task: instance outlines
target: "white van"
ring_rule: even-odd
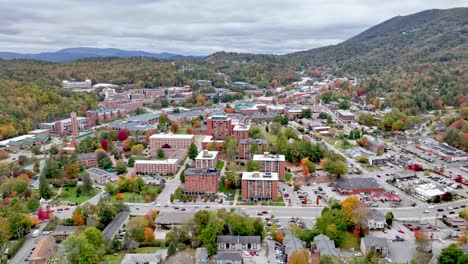
[[[33,237],[37,237],[39,235],[40,231],[41,230],[35,230],[32,235]]]

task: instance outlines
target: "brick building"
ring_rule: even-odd
[[[238,140],[238,158],[242,160],[251,160],[254,153],[251,151],[263,153],[267,148],[268,146],[268,141],[264,139],[256,139],[246,138],[248,139],[244,139]]]
[[[341,178],[332,182],[332,184],[341,194],[345,194],[352,195],[366,192],[370,193],[375,192],[381,192],[386,190],[382,186],[378,184],[376,180],[372,178],[352,178],[344,179],[346,178]]]
[[[67,119],[59,120],[54,122],[44,123],[40,123],[39,126],[40,129],[44,129],[49,131],[49,133],[54,134],[61,136],[66,135],[70,135],[72,131],[72,122],[71,117]],[[83,131],[87,129],[93,124],[89,118],[85,117],[76,117],[76,119],[77,127],[78,131]]]
[[[45,264],[49,263],[51,259],[56,245],[55,238],[52,236],[48,236],[43,238],[38,242],[38,243],[28,260],[28,264]]]
[[[177,173],[179,160],[177,159],[167,159],[165,160],[136,160],[134,166],[135,172],[139,174],[152,174],[169,175],[173,175]]]
[[[216,169],[200,168],[190,168],[185,171],[185,175],[184,192],[190,194],[215,194],[218,192],[219,182],[219,173]]]
[[[250,125],[238,124],[239,125],[235,125],[232,132],[233,136],[235,137],[238,142],[243,139],[248,139],[249,137],[249,133]]]
[[[90,124],[94,125],[100,122],[106,122],[111,121],[117,118],[122,117],[127,115],[127,110],[119,108],[100,108],[102,109],[92,110],[88,110],[85,115],[89,118],[90,122]]]
[[[216,168],[216,167],[218,160],[218,151],[212,151],[204,150],[199,153],[195,159],[195,164],[196,168]]]
[[[94,167],[98,167],[98,157],[97,153],[91,152],[93,153],[87,153],[79,154],[77,158],[77,164],[80,165],[81,165],[86,168]]]
[[[278,173],[280,181],[284,181],[285,173],[285,156],[283,155],[275,154],[271,154],[268,152],[264,152],[264,154],[254,154],[252,160],[257,161],[260,163],[262,168],[261,171],[266,172],[274,172]]]
[[[220,114],[216,114],[218,115],[213,115],[206,120],[206,125],[207,129],[206,133],[213,136],[213,139],[218,140],[222,140],[231,135],[232,134],[231,119],[226,116],[228,115]]]
[[[104,170],[97,168],[90,168],[86,170],[86,172],[89,176],[92,181],[97,184],[104,185],[111,181],[111,174]]]
[[[279,181],[278,173],[270,172],[243,172],[242,177],[241,185],[242,193],[242,200],[258,200],[277,200],[278,190],[278,179]]]
[[[150,148],[152,156],[155,157],[159,148],[168,149],[188,149],[191,144],[195,142],[195,138],[194,135],[188,135],[168,134],[155,134],[150,137]]]

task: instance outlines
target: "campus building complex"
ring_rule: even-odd
[[[283,155],[275,154],[271,154],[268,152],[263,153],[265,154],[259,154],[253,155],[253,160],[259,162],[261,165],[261,171],[266,172],[273,172],[278,173],[279,179],[279,180],[284,181],[285,173],[285,156]]]
[[[190,168],[185,171],[185,175],[184,192],[190,194],[215,194],[218,192],[219,182],[219,173],[216,169],[200,168]]]
[[[279,181],[278,173],[270,172],[244,172],[242,175],[241,190],[242,188],[242,199],[245,200],[259,201],[260,200],[277,200],[278,194],[278,179]]]

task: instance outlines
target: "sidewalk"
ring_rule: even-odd
[[[234,199],[233,206],[236,206],[237,204],[239,193],[239,189],[236,189],[235,196],[234,194]]]

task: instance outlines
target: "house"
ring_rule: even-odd
[[[388,158],[384,156],[369,156],[368,159],[370,165],[375,166],[385,166],[387,164],[388,160]]]
[[[287,232],[284,237],[283,242],[284,247],[285,259],[288,259],[290,255],[291,255],[293,251],[302,250],[304,249],[304,246],[302,241],[298,238],[290,233]]]
[[[371,209],[366,218],[366,223],[368,228],[371,229],[384,229],[386,220],[384,216],[380,211],[373,209]]]
[[[52,236],[49,236],[42,238],[38,243],[28,260],[28,264],[48,264],[52,256],[56,245],[55,238]]]
[[[407,145],[408,143],[408,137],[404,135],[395,135],[394,138],[394,143],[397,145]]]
[[[161,264],[163,261],[163,257],[158,253],[154,253],[152,254],[126,254],[123,259],[121,263],[122,264]]]
[[[243,259],[241,255],[241,253],[233,252],[220,252],[216,257],[216,264],[243,264]]]
[[[384,258],[388,256],[388,243],[386,238],[382,238],[369,235],[361,239],[361,250],[365,256],[368,252],[369,252],[373,250],[380,256]]]
[[[260,250],[261,248],[261,241],[260,236],[232,236],[228,235],[226,236],[217,236],[217,240],[218,250]]]
[[[102,235],[105,240],[109,242],[112,241],[114,237],[123,226],[129,219],[130,213],[125,211],[117,214],[112,221],[108,224],[104,230],[103,229]]]
[[[207,248],[201,247],[202,248],[197,248],[195,254],[195,264],[208,264],[208,255]]]
[[[312,252],[320,256],[327,256],[338,257],[339,255],[339,251],[340,250],[335,247],[335,242],[328,237],[328,236],[321,234],[315,237],[314,238],[312,245],[311,243],[311,248]]]
[[[417,178],[416,172],[412,170],[403,170],[396,173],[395,174],[395,178],[399,180],[409,180]]]

